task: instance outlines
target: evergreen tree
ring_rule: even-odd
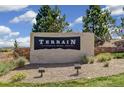
[[[102,15],[100,15],[104,17],[100,19],[104,20],[102,22],[104,26],[105,29],[106,27],[106,30],[105,35],[103,32],[103,36],[105,37],[103,37],[105,41],[108,41],[113,38],[111,37],[112,33],[115,29],[116,25],[115,27],[115,22],[116,20],[112,18],[111,13],[108,9],[104,9],[106,10],[102,11]]]
[[[14,46],[15,51],[18,47],[18,44],[16,40],[15,39]]]
[[[123,28],[124,30],[124,18],[121,18],[121,28]]]
[[[44,5],[40,7],[39,12],[36,17],[36,24],[33,25],[33,27],[32,31],[35,32],[59,32],[68,31],[72,31],[68,29],[67,28],[69,24],[66,22],[65,21],[66,16],[64,14],[62,17],[61,12],[57,6],[56,6],[52,8],[51,7],[47,5]]]
[[[120,30],[116,31],[119,36],[122,36],[120,37],[124,39],[124,17],[122,17],[121,20],[121,25],[117,28]]]
[[[89,9],[86,10],[86,16],[83,17],[83,32],[93,32],[95,35],[95,43],[97,47],[99,44],[102,44],[106,41],[111,39],[111,36],[109,32],[109,27],[110,29],[111,24],[114,24],[114,20],[112,18],[110,14],[112,14],[107,10],[102,10],[100,6],[98,5],[91,5],[90,4]]]
[[[113,34],[117,34],[119,36],[124,39],[124,18],[122,16],[121,21],[121,22],[119,26],[116,26],[116,28],[113,32]]]
[[[84,28],[83,26],[83,32],[90,32],[88,31],[95,33],[97,32],[95,30],[97,29],[97,25],[99,20],[98,20],[101,10],[100,11],[100,6],[97,6],[91,5],[90,4],[89,9],[86,10],[86,15],[87,16],[83,17],[83,22],[84,26],[83,24]]]
[[[18,47],[18,43],[15,39],[14,44],[14,49],[13,54],[15,58],[18,58],[19,57],[19,53],[17,51]]]

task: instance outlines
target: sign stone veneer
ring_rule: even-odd
[[[70,33],[72,32],[66,33],[39,33],[41,32],[34,33],[32,32],[31,34],[30,49],[31,47],[30,52],[30,63],[65,63],[74,62],[78,62],[82,59],[81,58],[83,55],[92,56],[94,55],[94,34],[92,33],[87,33],[89,32],[83,33]],[[35,42],[34,38],[36,37],[45,37],[56,38],[63,37],[61,38],[66,37],[64,38],[73,37],[80,37],[80,48],[79,50],[73,49],[64,49],[60,47],[61,48],[56,47],[58,48],[42,49],[35,49],[34,47]]]

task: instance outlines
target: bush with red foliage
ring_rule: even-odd
[[[30,58],[30,48],[19,48],[14,51],[20,55],[18,56],[22,56],[29,60]]]

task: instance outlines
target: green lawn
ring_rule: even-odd
[[[14,62],[12,61],[8,62],[0,62],[0,76],[7,74],[8,72],[12,70],[16,67]]]
[[[112,53],[110,54],[114,57],[112,58],[119,59],[123,59],[124,57],[124,52],[120,52],[118,53]]]
[[[22,87],[123,87],[124,85],[124,73],[122,74],[116,75],[108,77],[103,77],[92,79],[82,79],[72,80],[60,82],[52,83],[43,83],[45,84],[39,83],[18,83],[20,82],[14,83],[4,83],[0,82],[0,86],[3,87],[7,86],[10,87],[15,87],[13,86]]]

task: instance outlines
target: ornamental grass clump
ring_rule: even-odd
[[[17,67],[23,67],[24,66],[27,61],[28,63],[28,60],[27,59],[23,57],[19,57],[16,61],[16,62]]]
[[[15,68],[16,66],[15,61],[13,60],[5,62],[0,62],[0,76],[4,75]]]
[[[89,59],[88,58],[86,55],[83,55],[81,58],[81,63],[86,64],[88,64]]]
[[[18,73],[17,73],[10,78],[11,82],[16,82],[21,81],[26,78],[26,74],[21,72],[20,72]]]
[[[92,64],[93,64],[95,60],[93,56],[87,56],[85,55],[81,57],[81,62],[84,64],[89,64],[87,63]]]
[[[94,62],[94,57],[92,56],[90,57],[88,57],[88,62],[89,64],[93,64]]]
[[[110,61],[112,59],[112,55],[109,53],[104,53],[100,54],[96,56],[97,60],[97,62],[103,62]]]

